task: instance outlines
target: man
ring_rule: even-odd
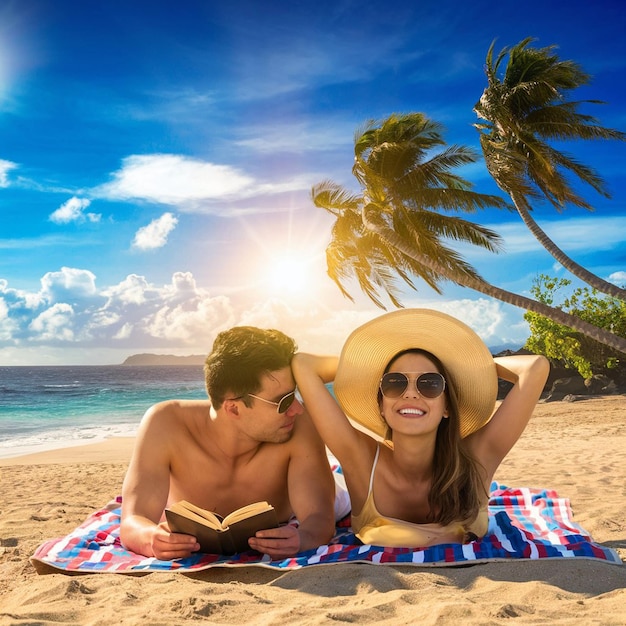
[[[186,557],[200,548],[194,536],[170,532],[162,514],[166,506],[182,499],[222,515],[256,501],[266,501],[274,506],[282,523],[295,516],[299,523],[259,532],[249,540],[250,547],[275,559],[284,558],[328,542],[335,530],[333,503],[335,488],[325,448],[307,413],[295,396],[295,385],[290,363],[296,349],[295,341],[276,330],[264,330],[252,327],[235,327],[218,335],[204,368],[208,400],[171,400],[156,404],[147,411],[140,425],[133,455],[123,485],[121,540],[125,547],[137,553],[166,560]]]

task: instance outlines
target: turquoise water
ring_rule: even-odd
[[[133,436],[143,414],[155,402],[173,398],[186,399],[206,399],[202,366],[129,366],[117,366],[0,367],[0,458],[42,450],[98,441],[111,436]]]

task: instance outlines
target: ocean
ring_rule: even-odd
[[[0,367],[0,459],[39,451],[96,442],[114,436],[134,436],[144,412],[156,402],[168,399],[203,399],[207,398],[202,365],[150,366],[113,365],[109,366],[38,366]]]

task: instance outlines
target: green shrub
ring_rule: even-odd
[[[577,370],[584,379],[590,378],[595,374],[606,374],[623,366],[624,357],[622,353],[534,312],[527,312],[524,316],[530,327],[531,334],[524,347],[532,352],[543,355],[567,368]],[[626,302],[609,296],[599,295],[597,291],[588,287],[581,287],[570,290],[571,281],[567,279],[558,279],[542,274],[535,279],[531,292],[537,300],[558,308],[585,321],[610,331],[621,337],[626,337]]]

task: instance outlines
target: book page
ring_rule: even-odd
[[[176,503],[168,507],[168,509],[181,515],[187,517],[212,528],[219,529],[223,529],[222,520],[220,516],[211,512],[196,506],[184,500]]]
[[[224,517],[223,522],[223,527],[226,527],[243,519],[257,515],[263,512],[273,510],[273,506],[264,501],[262,502],[257,502],[247,505],[236,510]]]

